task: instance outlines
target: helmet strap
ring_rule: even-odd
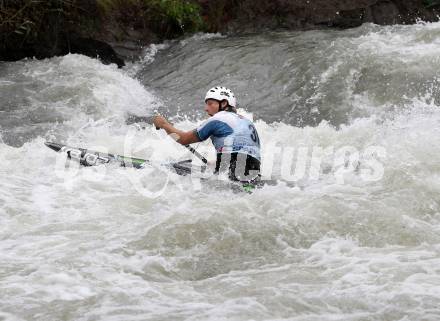
[[[224,100],[220,101],[218,101],[219,103],[219,111],[218,109],[219,112],[222,111],[226,110],[227,106],[224,108],[222,108],[222,103]]]
[[[228,105],[226,107],[222,108],[222,102],[226,100],[221,100],[223,101],[219,101],[219,112],[222,111],[234,112],[235,113],[234,107],[230,106],[228,102]]]

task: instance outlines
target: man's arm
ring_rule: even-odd
[[[200,142],[200,140],[195,131],[188,131],[186,132],[178,129],[171,125],[164,117],[160,116],[156,116],[155,118],[154,116],[154,124],[157,128],[161,128],[163,129],[179,143],[183,145],[187,145],[193,143]]]

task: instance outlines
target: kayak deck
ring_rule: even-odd
[[[65,153],[68,159],[72,159],[77,161],[84,166],[95,166],[105,164],[117,164],[120,166],[141,169],[148,165],[153,164],[148,160],[138,158],[125,156],[114,154],[95,151],[82,148],[72,147],[53,142],[45,142],[45,145],[56,152]],[[179,161],[179,162],[160,165],[176,170],[174,171],[179,175],[186,175],[191,174],[192,168],[192,160]],[[207,167],[202,167],[203,172]]]
[[[69,147],[69,146],[53,142],[45,142],[45,145],[56,152],[61,153],[65,153],[68,159],[78,161],[81,165],[86,167],[107,164],[117,164],[122,167],[127,167],[141,169],[149,165],[153,165],[149,160],[138,158],[100,152],[83,148]],[[190,175],[195,170],[198,174],[206,172],[207,167],[206,165],[198,166],[194,166],[191,159],[173,163],[159,164],[164,166],[179,175],[182,176]],[[260,181],[250,182],[238,182],[228,181],[227,184],[231,187],[234,192],[243,192],[252,193],[255,189],[263,186],[264,182]]]

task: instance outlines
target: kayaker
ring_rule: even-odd
[[[217,156],[215,168],[215,173],[227,172],[230,180],[244,182],[251,182],[259,179],[260,175],[260,140],[256,129],[253,123],[245,117],[237,114],[237,101],[235,96],[231,90],[221,86],[210,88],[205,97],[205,110],[210,117],[196,129],[189,131],[183,131],[176,128],[167,121],[164,117],[159,115],[154,117],[154,125],[158,128],[162,128],[180,144],[185,145],[204,141],[210,137],[216,150]]]

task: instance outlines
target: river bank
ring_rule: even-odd
[[[115,63],[120,67],[124,65],[124,61],[137,59],[143,47],[169,39],[178,38],[196,32],[218,32],[230,34],[252,33],[267,30],[302,30],[332,28],[347,28],[356,27],[368,22],[380,25],[399,24],[411,24],[420,21],[438,21],[439,3],[434,0],[362,0],[358,1],[336,0],[278,0],[269,2],[261,0],[254,1],[246,0],[186,1],[168,0],[164,1],[150,0],[132,0],[128,1],[110,0],[86,1],[82,0],[66,1],[59,0],[47,1],[21,0],[19,1],[1,1],[0,6],[0,61],[14,61],[28,57],[40,59],[72,53],[78,53],[93,57],[99,57],[103,63]]]

